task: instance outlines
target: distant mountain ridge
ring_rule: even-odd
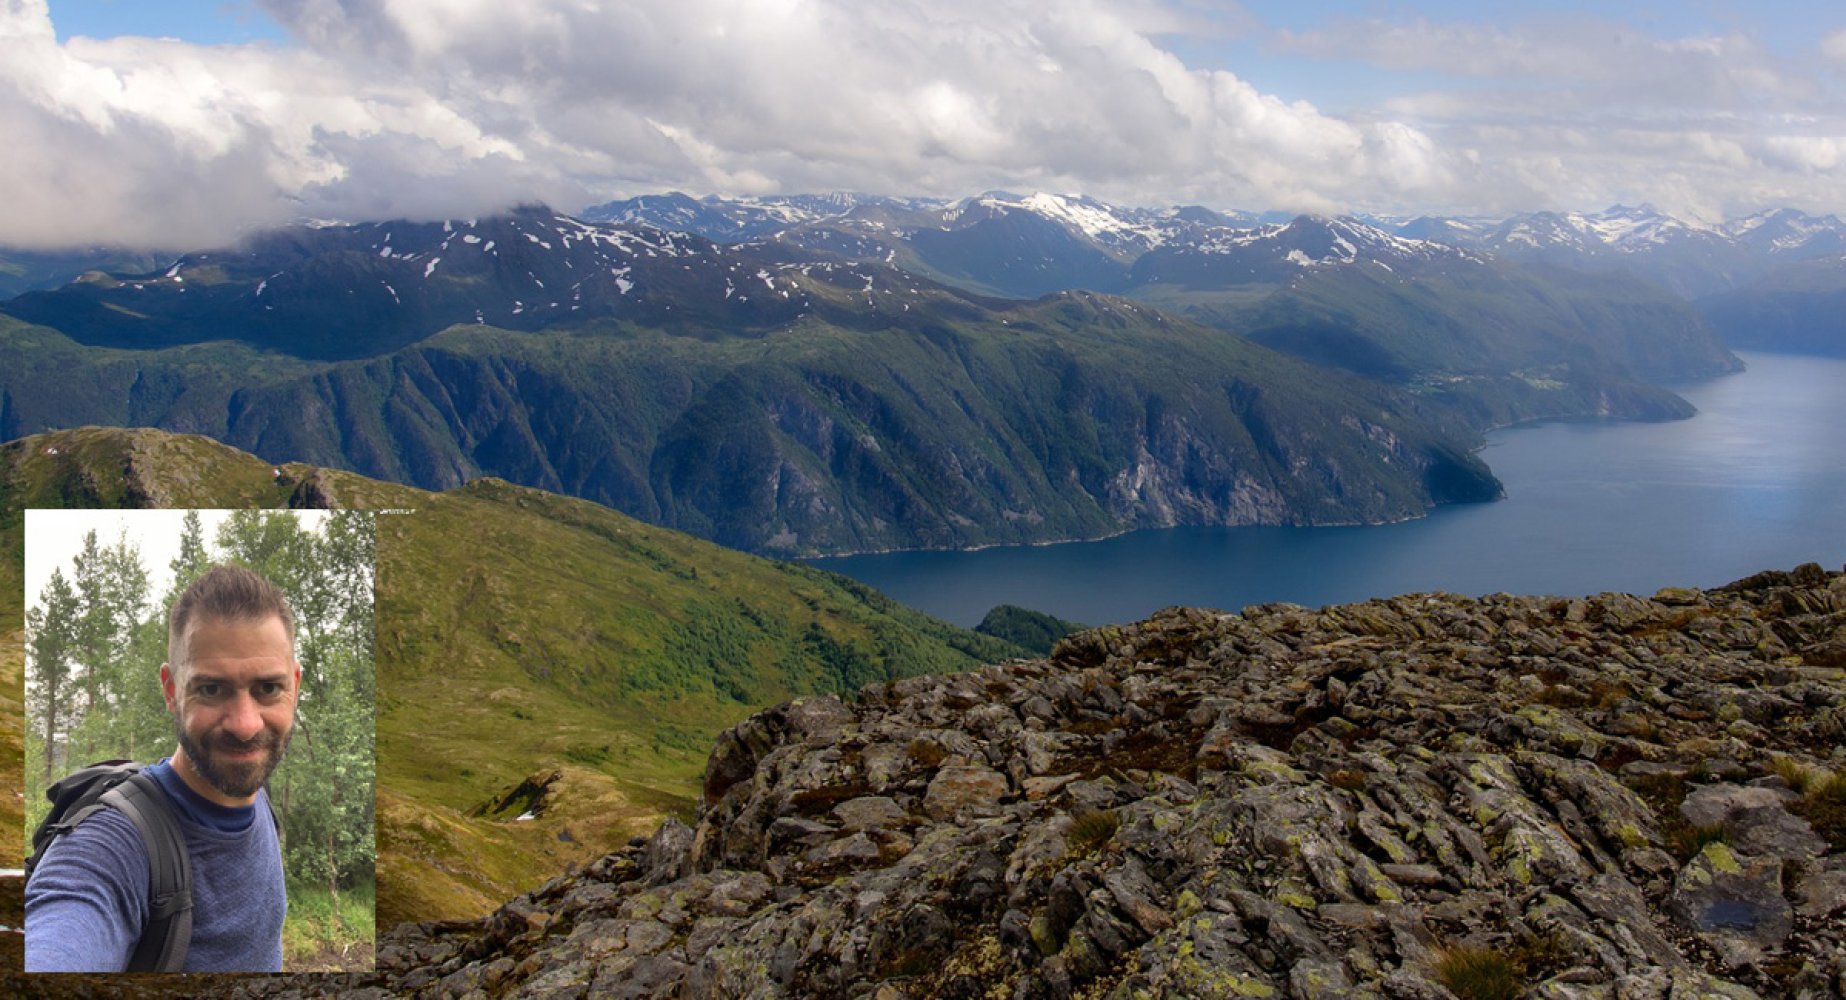
[[[1250,229],[1287,222],[1296,216],[1182,206],[1143,208],[1114,205],[1083,195],[987,193],[966,199],[903,199],[853,195],[805,196],[741,199],[710,196],[696,200],[680,194],[642,196],[586,209],[582,218],[643,223],[695,233],[726,243],[777,236],[799,240],[802,228],[873,220],[891,228],[959,229],[1005,214],[1035,214],[1124,257],[1191,240],[1197,233],[1214,229]],[[1597,257],[1626,261],[1651,272],[1677,256],[1708,254],[1749,274],[1775,260],[1814,257],[1846,250],[1846,224],[1835,215],[1812,216],[1791,208],[1773,209],[1712,224],[1683,219],[1646,205],[1616,205],[1598,212],[1538,211],[1496,219],[1426,216],[1403,220],[1364,216],[1346,217],[1348,222],[1375,227],[1394,235],[1526,258],[1536,255],[1571,255],[1578,264]]]
[[[199,345],[154,352],[85,348],[45,329],[0,323],[0,357],[13,375],[0,383],[10,423],[156,423],[211,435],[256,452],[353,467],[373,476],[448,488],[484,473],[571,493],[747,550],[797,554],[1095,537],[1130,528],[1199,523],[1345,523],[1416,517],[1432,503],[1495,497],[1499,485],[1470,451],[1474,438],[1463,423],[1397,390],[1321,373],[1298,361],[1124,301],[1081,293],[991,310],[939,290],[882,313],[878,324],[857,328],[812,317],[766,336],[704,339],[655,331],[523,334],[466,324],[381,357],[337,362],[267,359],[239,346]],[[820,266],[785,279],[798,297],[858,301],[864,286],[831,284]]]
[[[1217,211],[1197,206],[1146,209],[1111,205],[1082,195],[989,193],[961,200],[885,199],[852,196],[737,199],[645,196],[596,208],[608,217],[672,227],[694,219],[685,206],[696,206],[698,219],[749,216],[749,228],[691,221],[692,230],[719,241],[770,240],[850,258],[883,260],[981,294],[1029,297],[1073,287],[1128,294],[1178,261],[1239,246],[1261,245],[1264,234],[1295,226],[1339,226],[1446,246],[1510,264],[1634,274],[1687,301],[1693,301],[1736,345],[1829,353],[1846,350],[1846,329],[1796,302],[1769,304],[1772,313],[1822,317],[1821,332],[1769,336],[1748,327],[1736,308],[1705,309],[1704,300],[1756,285],[1774,300],[1785,269],[1804,270],[1802,262],[1846,253],[1846,223],[1833,214],[1815,216],[1783,207],[1713,224],[1678,218],[1647,205],[1616,205],[1598,212],[1539,211],[1495,219],[1424,216],[1407,220],[1360,216],[1331,219]],[[1250,264],[1219,262],[1220,274],[1253,274]],[[1322,263],[1329,257],[1285,247]]]
[[[149,425],[209,434],[273,460],[303,460],[438,489],[487,474],[587,498],[745,550],[790,555],[1074,539],[1179,524],[1334,524],[1414,518],[1435,503],[1493,498],[1499,485],[1471,453],[1483,428],[1547,417],[1673,418],[1692,411],[1653,380],[1713,375],[1739,366],[1698,313],[1654,286],[1400,236],[1356,220],[1307,217],[1259,224],[1196,208],[1137,213],[1087,199],[993,193],[950,205],[853,196],[730,204],[674,198],[628,204],[624,222],[589,223],[535,205],[494,219],[293,226],[137,274],[96,272],[0,306],[0,434],[90,423]],[[788,223],[772,235],[727,244],[639,220],[656,209],[683,224],[699,211],[734,229]]]

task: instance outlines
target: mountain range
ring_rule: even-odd
[[[682,195],[651,196],[595,206],[584,217],[649,222],[726,241],[770,238],[867,256],[894,253],[919,269],[997,291],[1026,294],[1072,281],[1099,290],[1125,290],[1135,283],[1120,270],[1143,254],[1164,248],[1196,248],[1291,220],[1273,213],[1221,212],[1193,205],[1155,210],[1115,206],[1081,196],[992,192],[963,200],[895,200],[843,194],[760,199],[692,198]],[[1634,275],[1703,307],[1714,296],[1741,292],[1774,302],[1785,271],[1817,259],[1839,261],[1846,252],[1846,223],[1833,215],[1812,216],[1791,208],[1774,209],[1713,224],[1673,217],[1650,206],[1616,205],[1599,213],[1537,211],[1499,219],[1424,216],[1410,219],[1359,217],[1347,221],[1390,235],[1470,250],[1504,262],[1549,264],[1574,269]],[[1705,309],[1726,337],[1743,346],[1846,352],[1846,338],[1832,325],[1825,334],[1787,340],[1762,336],[1732,309]],[[994,260],[1010,260],[1012,268],[963,268],[953,260],[962,245],[981,247]],[[992,248],[996,240],[1015,244],[1010,252]]]
[[[1827,277],[1825,249],[1838,221],[1775,213],[1724,236],[1639,210],[1552,218],[1579,256],[1518,254],[1540,217],[1490,228],[1452,220],[1266,219],[1191,208],[1124,210],[1092,199],[994,194],[952,203],[841,195],[743,201],[660,196],[601,206],[576,219],[538,206],[479,220],[302,225],[258,234],[238,246],[182,254],[149,271],[93,269],[0,305],[0,436],[99,422],[203,433],[275,461],[301,460],[439,490],[485,475],[583,497],[744,550],[789,555],[1092,538],[1124,530],[1186,524],[1334,524],[1414,518],[1435,503],[1493,499],[1500,487],[1473,452],[1489,427],[1552,417],[1675,418],[1692,410],[1659,383],[1738,369],[1707,315],[1665,286],[1597,262],[1657,260],[1642,249],[1721,239]],[[1706,313],[1729,318],[1793,294],[1761,275]]]

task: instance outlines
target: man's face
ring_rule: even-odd
[[[172,664],[162,665],[161,676],[168,709],[174,716],[180,747],[173,764],[187,784],[209,799],[224,805],[248,805],[276,767],[291,737],[299,682],[299,668],[281,618],[273,616],[262,620],[232,621],[204,618],[191,625],[186,647],[189,663],[176,670]]]

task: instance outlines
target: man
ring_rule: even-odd
[[[292,734],[301,673],[293,652],[294,617],[282,592],[248,569],[221,564],[191,584],[176,601],[170,617],[168,659],[158,671],[168,711],[174,716],[178,746],[171,757],[146,768],[179,821],[191,866],[192,925],[184,971],[281,971],[281,929],[286,911],[285,885],[277,834],[264,789]],[[117,809],[103,808],[53,842],[34,867],[26,891],[26,971],[124,971],[150,919],[150,857],[134,824]]]

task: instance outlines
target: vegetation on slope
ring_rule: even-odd
[[[1846,357],[1846,276],[1846,257],[1835,256],[1790,263],[1743,287],[1699,300],[1698,306],[1733,348],[1778,351]]]
[[[1002,639],[1039,654],[1048,654],[1059,639],[1083,629],[1083,625],[1058,618],[1049,614],[1009,604],[1000,604],[989,610],[974,630],[980,633]]]
[[[1654,287],[1613,274],[1591,274],[1535,265],[1518,268],[1452,260],[1440,265],[1349,265],[1302,271],[1287,283],[1197,287],[1171,283],[1142,285],[1132,295],[1320,366],[1411,389],[1485,427],[1551,417],[1580,416],[1663,419],[1691,416],[1692,408],[1672,393],[1644,380],[1682,379],[1731,372],[1740,367],[1700,316],[1682,301]]]
[[[206,507],[338,503],[388,510],[377,522],[379,923],[477,913],[573,862],[599,855],[670,814],[688,814],[715,734],[764,705],[807,692],[848,692],[874,680],[955,670],[1024,653],[1019,647],[931,620],[847,579],[804,566],[773,563],[642,523],[595,505],[491,480],[437,495],[301,465],[276,468],[204,438],[86,427],[0,446],[0,485],[9,573],[20,574],[19,511],[27,507],[168,505]]]
[[[618,324],[524,333],[465,325],[386,356],[335,364],[280,360],[269,374],[249,347],[204,344],[136,355],[78,346],[42,328],[0,327],[0,361],[93,372],[73,393],[53,393],[42,379],[18,378],[7,389],[5,420],[15,429],[86,418],[196,429],[266,456],[350,467],[368,475],[444,488],[483,474],[571,494],[745,550],[808,555],[901,547],[945,547],[1099,536],[1130,528],[1199,524],[1379,522],[1417,516],[1433,503],[1494,498],[1499,485],[1470,451],[1477,438],[1456,417],[1401,392],[1323,370],[1119,299],[1074,292],[1031,303],[981,305],[947,293],[872,295],[871,312],[848,308],[864,287],[821,269],[796,282],[815,312],[766,336],[697,338]]]

